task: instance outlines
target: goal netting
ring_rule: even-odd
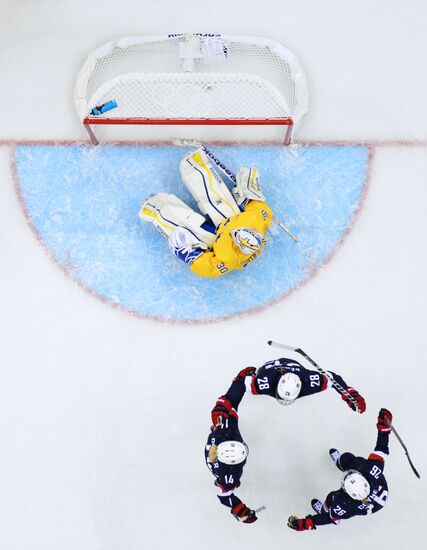
[[[126,37],[108,42],[90,54],[79,72],[75,87],[74,98],[78,115],[88,131],[93,143],[97,142],[91,124],[149,124],[284,125],[285,142],[290,142],[291,128],[295,129],[308,108],[308,91],[305,77],[298,60],[294,54],[277,42],[259,37],[228,35],[179,34],[160,36]]]

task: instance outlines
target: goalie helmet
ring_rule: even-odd
[[[276,397],[279,403],[285,405],[289,405],[293,403],[297,398],[301,390],[302,385],[300,377],[294,373],[288,372],[280,377],[278,384],[276,393]]]
[[[239,228],[231,231],[231,235],[233,240],[243,253],[246,255],[252,254],[254,252],[260,250],[263,243],[263,238],[261,234],[254,230],[250,228]]]
[[[361,501],[367,498],[370,493],[370,486],[368,482],[364,476],[359,472],[355,470],[349,470],[345,475],[342,481],[342,487],[349,496],[355,500],[359,500]]]
[[[233,465],[242,463],[247,458],[248,454],[248,448],[246,444],[238,441],[226,441],[219,444],[217,448],[217,460],[225,464],[229,465]]]

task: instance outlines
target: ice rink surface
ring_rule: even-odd
[[[236,174],[240,166],[258,166],[264,180],[263,189],[275,214],[297,233],[297,244],[273,223],[269,233],[268,246],[259,260],[246,269],[215,280],[197,277],[171,254],[163,236],[148,223],[141,223],[138,213],[141,202],[154,193],[173,193],[197,210],[197,205],[181,179],[178,167],[184,151],[177,146],[105,145],[97,147],[65,145],[18,145],[15,150],[14,165],[19,196],[35,233],[61,268],[97,297],[134,314],[153,319],[192,322],[202,320],[212,322],[263,308],[284,297],[310,279],[335,252],[350,229],[361,206],[367,189],[369,169],[369,148],[365,146],[265,146],[214,146],[215,152]],[[242,292],[242,287],[251,288],[251,292]]]
[[[423,419],[426,354],[424,342],[426,322],[427,145],[425,3],[420,1],[294,2],[217,1],[208,10],[198,1],[120,2],[17,2],[1,1],[0,54],[2,121],[0,128],[0,241],[2,325],[2,363],[0,370],[0,547],[10,550],[216,549],[225,545],[241,550],[288,546],[296,550],[319,549],[423,550],[426,546],[425,499],[426,446]],[[169,324],[138,318],[95,299],[58,268],[26,217],[13,160],[19,147],[59,141],[77,142],[86,138],[72,107],[72,86],[79,67],[89,51],[115,36],[171,32],[216,32],[264,36],[278,40],[296,53],[307,73],[312,104],[296,138],[302,144],[366,145],[371,148],[367,191],[352,229],[330,260],[298,291],[262,311],[214,324]],[[238,494],[249,507],[268,506],[254,525],[239,525],[217,501],[213,480],[204,464],[203,449],[210,425],[210,408],[241,368],[281,356],[265,344],[269,338],[302,347],[323,367],[338,372],[366,397],[368,410],[358,417],[331,391],[284,408],[269,399],[245,397],[239,410],[241,431],[251,450]],[[388,407],[422,477],[417,481],[398,442],[392,437],[385,471],[391,495],[382,513],[305,533],[292,532],[285,523],[289,514],[308,515],[311,497],[323,498],[340,483],[326,453],[331,446],[365,456],[372,450],[376,438],[375,420],[380,406]],[[241,294],[251,294],[253,288],[242,285]],[[179,276],[171,288],[180,294]],[[26,182],[31,192],[31,171]]]

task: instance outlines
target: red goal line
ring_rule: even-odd
[[[101,118],[88,116],[83,119],[83,124],[93,144],[97,145],[99,142],[90,126],[95,124],[100,125],[229,125],[261,125],[265,126],[278,125],[288,126],[287,127],[284,139],[284,145],[289,145],[292,133],[293,121],[292,117],[273,118],[269,119],[261,118],[211,118],[207,119],[199,118],[161,118],[157,119],[140,117],[131,117]]]

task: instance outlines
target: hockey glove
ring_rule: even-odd
[[[230,401],[222,397],[217,400],[215,407],[212,409],[211,414],[212,422],[213,426],[217,426],[218,424],[222,424],[222,419],[227,419],[232,411],[232,405]]]
[[[256,372],[256,368],[252,367],[248,367],[246,368],[241,370],[234,379],[234,381],[238,379],[240,377],[244,378],[247,376],[253,376]]]
[[[357,403],[357,408],[353,401],[352,401],[347,397],[343,393],[342,398],[353,411],[357,411],[361,413],[365,412],[366,408],[366,403],[363,397],[352,387],[348,387],[346,390]]]
[[[311,515],[309,515],[304,518],[298,518],[295,516],[289,516],[287,526],[297,531],[314,530],[316,529],[316,526]]]
[[[256,168],[249,168],[241,167],[236,176],[236,186],[232,189],[232,193],[236,201],[239,206],[246,205],[248,201],[254,200],[259,201],[265,201],[265,197],[261,191],[259,183],[258,172]]]
[[[240,502],[233,507],[231,511],[232,515],[240,522],[247,523],[253,523],[258,519],[254,511],[250,509],[242,503]]]
[[[384,408],[382,408],[379,412],[377,423],[377,428],[378,432],[383,433],[391,433],[392,414],[391,412]]]

